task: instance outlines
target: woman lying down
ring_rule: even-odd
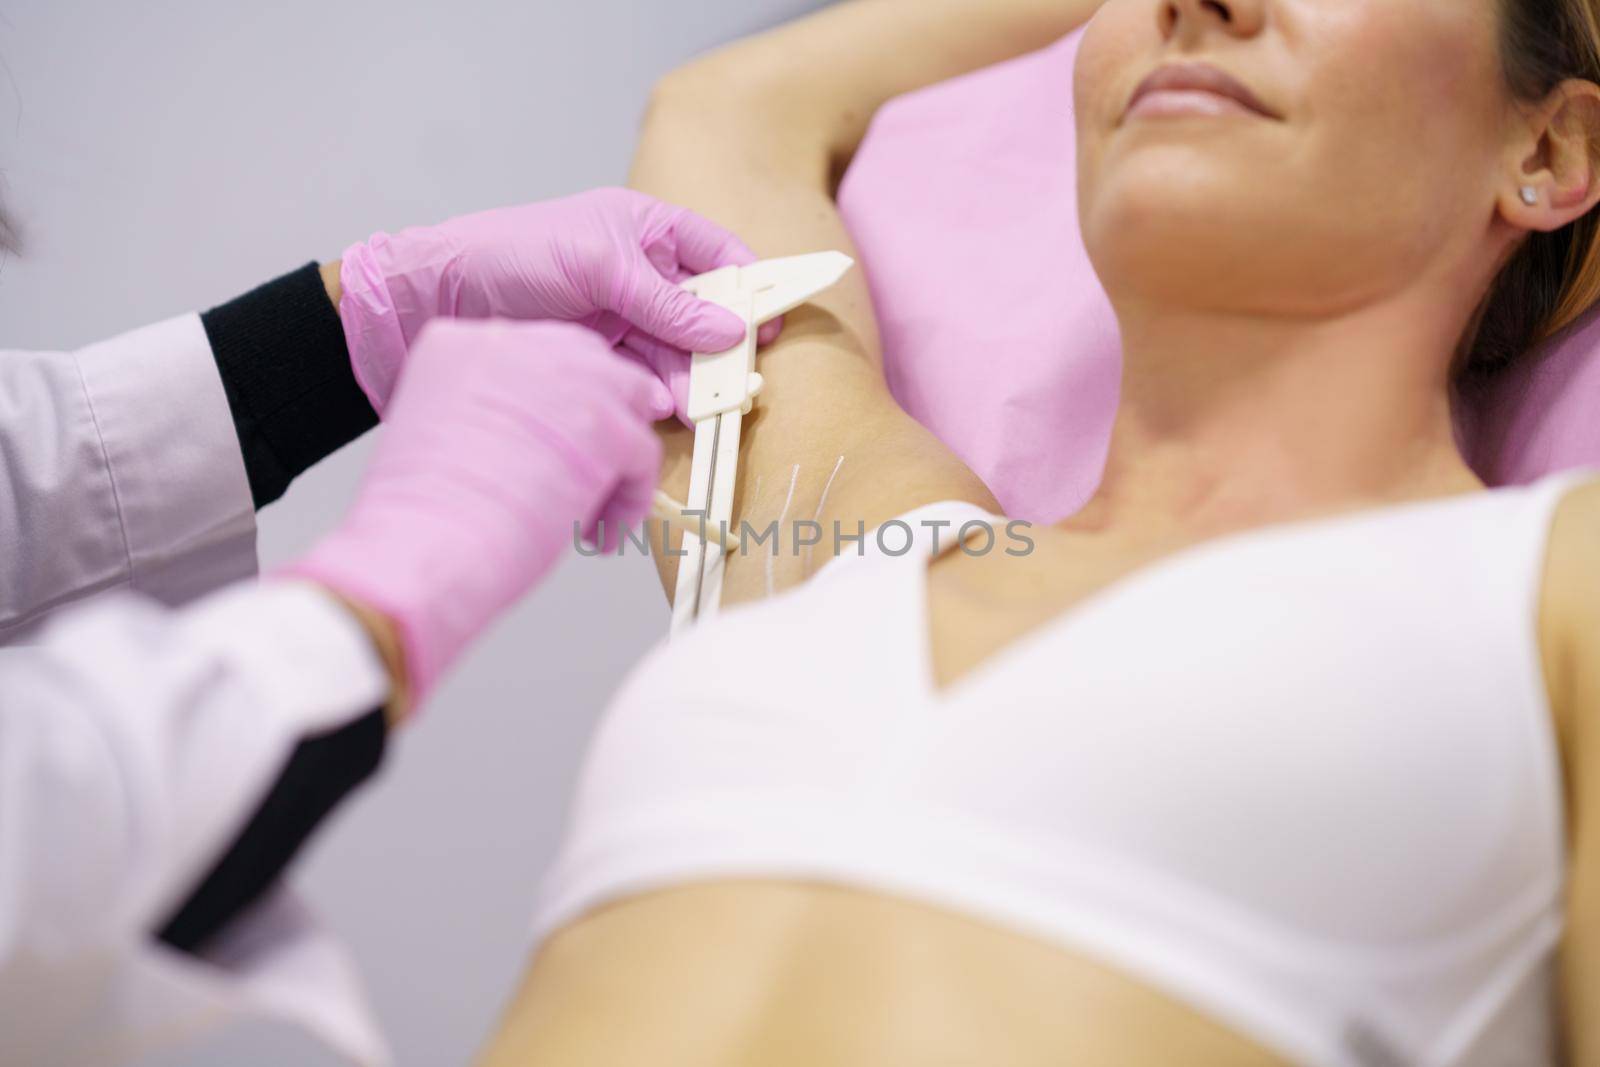
[[[623,685],[599,730],[537,921],[538,949],[484,1062],[505,1065],[1316,1065],[1600,1064],[1600,483],[1570,472],[1525,488],[1488,491],[1461,458],[1451,429],[1451,381],[1575,318],[1600,292],[1594,208],[1600,197],[1600,3],[1595,0],[1160,0],[988,5],[976,27],[953,2],[865,0],[713,56],[663,82],[646,125],[633,180],[644,190],[708,213],[772,256],[849,246],[829,197],[832,180],[874,106],[890,93],[1043,44],[1093,12],[1075,83],[1082,231],[1125,338],[1123,397],[1102,487],[1080,513],[1017,544],[982,484],[893,403],[881,377],[872,310],[860,272],[788,321],[743,445],[737,519],[760,529],[781,518],[785,549],[732,558],[721,618],[654,652]],[[794,518],[853,531],[900,517],[926,550],[898,553],[904,535],[791,552]],[[690,436],[672,429],[664,489],[685,496]]]

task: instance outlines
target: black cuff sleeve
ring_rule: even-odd
[[[305,739],[296,747],[284,770],[240,836],[203,879],[195,891],[159,929],[158,939],[181,951],[192,952],[262,896],[272,886],[309,839],[318,825],[335,807],[378,769],[384,755],[387,727],[382,710],[376,710],[337,730]]]
[[[228,400],[257,509],[281,497],[294,477],[377,424],[377,418],[354,376],[339,316],[327,296],[317,264],[312,263],[201,315]]]

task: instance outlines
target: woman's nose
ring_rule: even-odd
[[[1234,37],[1250,37],[1260,32],[1265,22],[1266,0],[1160,0],[1160,15],[1164,36],[1187,44],[1218,31]]]

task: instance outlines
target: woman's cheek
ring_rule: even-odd
[[[1496,0],[1350,0],[1325,6],[1316,18],[1315,39],[1322,42],[1318,95],[1341,104],[1352,117],[1363,122],[1387,117],[1390,124],[1459,119],[1474,121],[1500,81]]]

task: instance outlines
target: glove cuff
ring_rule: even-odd
[[[355,379],[380,418],[393,394],[407,349],[405,335],[374,246],[388,241],[387,234],[378,233],[368,241],[352,245],[342,254],[340,271],[341,295],[339,310]]]
[[[438,682],[465,643],[466,637],[452,634],[451,620],[442,617],[419,591],[414,561],[397,558],[385,551],[385,542],[340,528],[318,543],[307,555],[272,573],[271,578],[309,580],[391,619],[399,636],[413,708],[422,709]]]

